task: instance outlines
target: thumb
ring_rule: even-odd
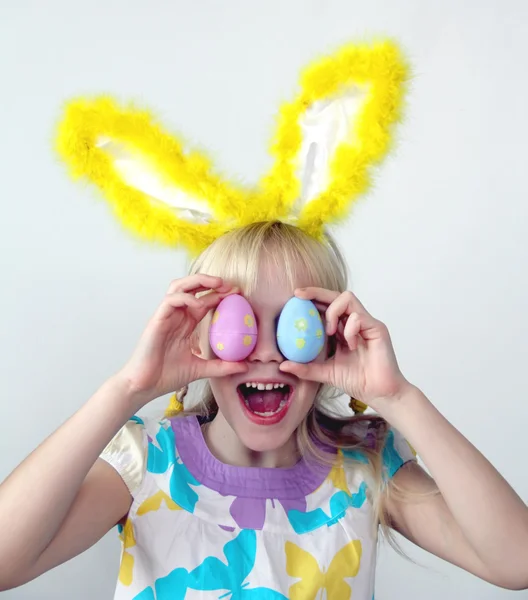
[[[230,375],[241,374],[247,372],[248,368],[247,364],[244,361],[240,362],[229,362],[218,359],[207,360],[196,357],[198,364],[197,369],[199,378],[222,377]]]
[[[327,363],[298,363],[291,361],[284,361],[279,367],[280,371],[291,374],[301,379],[323,383],[331,383],[332,366]]]

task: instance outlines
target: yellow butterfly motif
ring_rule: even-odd
[[[345,492],[350,496],[352,495],[347,482],[344,467],[343,453],[339,449],[335,461],[326,479],[317,489],[318,491],[326,482],[330,481],[334,486],[336,488]]]
[[[345,578],[355,577],[359,570],[362,551],[362,546],[360,540],[354,540],[342,547],[336,554],[326,570],[321,570],[315,558],[307,551],[300,548],[292,542],[286,542],[285,548],[286,556],[286,572],[292,577],[301,579],[290,587],[288,597],[292,600],[315,600],[319,591],[324,590],[328,599],[335,600],[350,600],[352,591],[349,584],[345,582]]]
[[[119,574],[119,580],[123,585],[127,586],[131,585],[133,578],[134,556],[126,550],[136,545],[136,542],[132,523],[128,518],[120,532],[119,536],[123,544],[123,551]]]
[[[144,501],[138,508],[137,513],[140,516],[152,511],[156,511],[160,509],[163,500],[169,510],[181,510],[181,507],[177,504],[166,494],[161,490],[155,494]]]

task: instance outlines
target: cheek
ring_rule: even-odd
[[[233,406],[236,406],[236,402],[237,398],[232,394],[233,386],[228,383],[225,378],[219,377],[209,378],[208,382],[217,405],[222,414],[229,416],[233,410]]]
[[[204,341],[201,342],[201,349],[204,359],[209,360],[215,359],[218,358],[214,354],[210,346],[208,338],[206,337]]]
[[[320,384],[316,382],[306,381],[300,381],[297,386],[297,396],[298,400],[297,403],[300,413],[301,411],[305,415],[314,403],[315,399],[320,387]]]
[[[321,363],[326,361],[331,356],[332,352],[333,345],[333,341],[326,337],[323,348],[318,355],[312,362],[317,363]]]
[[[212,316],[212,310],[197,327],[195,331],[197,338],[200,351],[202,357],[208,360],[216,358],[210,346],[209,341],[209,329]]]

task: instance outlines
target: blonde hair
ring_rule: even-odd
[[[188,274],[202,273],[219,276],[240,288],[243,294],[250,295],[256,286],[261,260],[267,260],[284,274],[293,289],[299,276],[308,277],[310,284],[341,292],[347,290],[347,264],[333,239],[328,233],[319,241],[295,226],[276,221],[270,221],[251,224],[231,231],[216,240],[193,261]],[[386,481],[383,471],[382,452],[389,426],[382,418],[374,415],[353,415],[346,417],[332,411],[329,401],[341,393],[327,385],[320,385],[314,404],[296,431],[296,441],[301,455],[310,455],[323,462],[335,462],[335,456],[321,450],[321,444],[340,450],[350,449],[360,450],[367,463],[354,462],[354,466],[364,471],[374,512],[374,528],[377,536],[378,524],[388,541],[399,550],[389,529],[386,513],[383,506],[384,495],[399,492],[392,480]],[[202,398],[193,410],[178,413],[183,415],[196,414],[207,417],[215,414],[218,408],[208,383]],[[371,426],[376,433],[374,444],[358,432],[358,423]],[[176,400],[180,409],[183,396]]]

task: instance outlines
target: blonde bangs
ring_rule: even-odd
[[[301,279],[308,285],[312,285],[341,292],[347,288],[347,268],[344,259],[332,238],[328,235],[321,241],[316,240],[297,227],[277,221],[256,223],[229,232],[216,240],[191,264],[190,274],[202,273],[221,277],[239,287],[244,295],[251,295],[257,284],[260,264],[268,260],[280,275],[284,276],[293,290]]]

